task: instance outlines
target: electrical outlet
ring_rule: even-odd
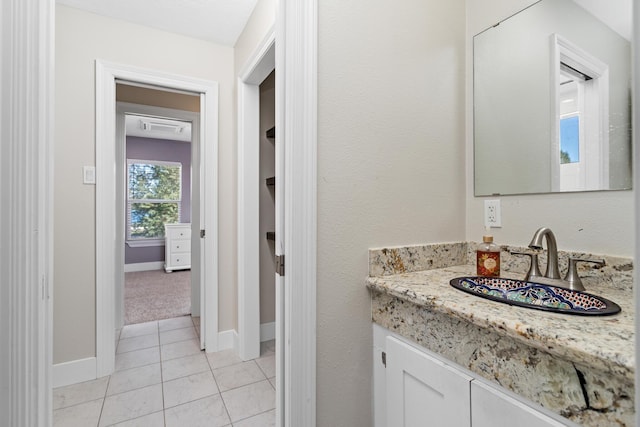
[[[494,200],[484,200],[484,219],[485,227],[490,227],[497,228],[501,227],[501,216],[500,199]]]

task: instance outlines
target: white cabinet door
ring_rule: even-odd
[[[393,337],[386,337],[386,379],[387,427],[429,427],[457,427],[470,426],[470,382],[472,378],[417,349]]]
[[[471,385],[471,416],[473,420],[473,427],[535,427],[564,426],[569,425],[557,421],[533,408],[492,387],[477,381],[473,381]]]

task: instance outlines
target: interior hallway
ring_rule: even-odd
[[[200,350],[198,337],[199,319],[186,316],[169,319],[124,326],[118,340],[114,375],[87,382],[53,389],[54,427],[121,426],[244,426],[275,426],[275,341],[262,343],[260,358],[243,363],[232,349],[208,354]]]

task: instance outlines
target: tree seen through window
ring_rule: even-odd
[[[164,237],[164,223],[176,223],[180,221],[181,186],[181,163],[139,160],[128,160],[128,239],[159,239]]]

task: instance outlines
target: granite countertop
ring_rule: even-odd
[[[519,307],[492,301],[465,293],[450,286],[449,280],[456,277],[475,275],[475,267],[470,265],[455,265],[442,268],[367,278],[367,286],[373,292],[380,292],[414,304],[429,310],[467,321],[475,325],[509,337],[526,345],[572,362],[592,367],[633,381],[635,369],[634,342],[634,301],[632,289],[624,287],[604,286],[597,289],[587,285],[587,292],[602,296],[617,303],[623,309],[619,314],[608,316],[584,316],[561,314]],[[521,279],[523,274],[503,272],[500,276]]]

